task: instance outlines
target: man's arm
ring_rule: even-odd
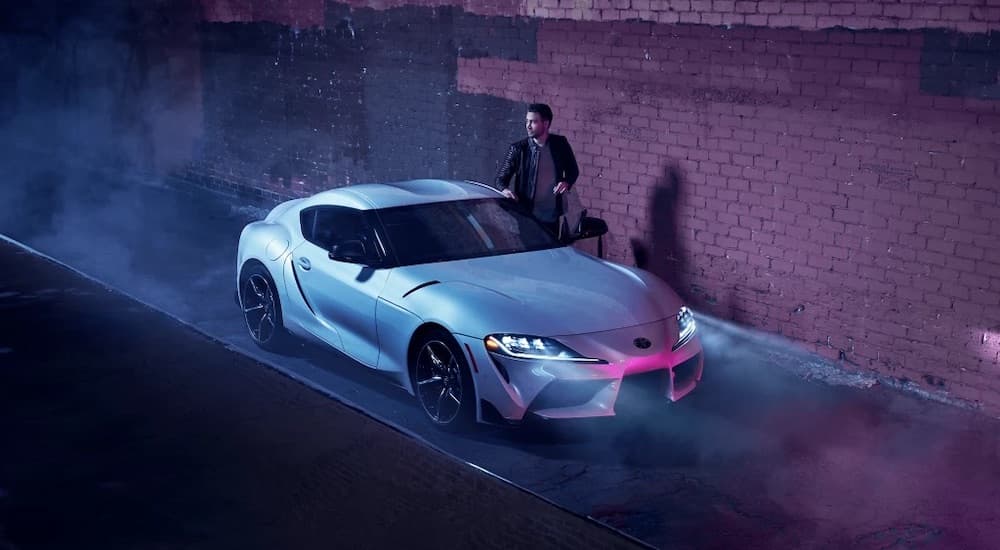
[[[562,194],[569,190],[575,183],[579,175],[579,169],[571,146],[568,141],[564,136],[560,136],[560,140],[564,147],[561,156],[562,156],[563,172],[559,181],[553,191],[558,195]]]
[[[567,161],[565,181],[571,189],[579,177],[579,168],[572,148],[569,143],[568,139],[564,138],[566,149]]]
[[[507,190],[511,179],[517,171],[518,157],[516,144],[512,144],[509,148],[495,178],[495,187],[500,190]]]

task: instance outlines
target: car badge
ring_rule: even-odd
[[[652,344],[648,338],[640,337],[633,340],[633,344],[640,349],[648,349]]]

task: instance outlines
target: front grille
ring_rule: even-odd
[[[582,405],[588,402],[602,389],[610,384],[610,380],[553,380],[536,396],[529,409],[535,411],[549,409],[572,407]]]
[[[669,385],[669,371],[665,369],[658,369],[644,373],[624,376],[621,381],[621,385],[615,405],[616,414],[630,415],[647,413],[651,408],[664,403]]]
[[[694,381],[696,377],[700,357],[700,353],[696,355],[676,366],[672,369],[674,374],[674,387],[682,387]]]
[[[641,398],[654,396],[659,397],[665,397],[669,384],[668,371],[664,369],[660,369],[643,373],[625,376],[622,378],[621,387],[619,393],[619,401],[623,398],[627,399],[633,397]]]

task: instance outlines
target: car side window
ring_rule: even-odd
[[[352,208],[337,206],[321,206],[304,211],[300,217],[304,237],[313,244],[327,251],[331,250],[333,246],[349,241],[358,241],[363,245],[367,260],[374,262],[378,261],[380,256],[377,248],[377,240],[372,228],[363,212]]]
[[[315,243],[313,236],[314,223],[315,221],[317,208],[309,208],[300,212],[300,229],[305,239]]]

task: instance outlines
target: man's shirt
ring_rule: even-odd
[[[535,167],[534,188],[534,208],[533,215],[541,221],[552,222],[558,220],[557,198],[553,190],[557,183],[555,165],[548,142],[540,146],[531,139],[532,154]]]

